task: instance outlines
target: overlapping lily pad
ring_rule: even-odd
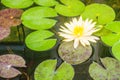
[[[109,46],[113,46],[119,39],[120,41],[120,34],[117,34],[111,33],[109,34],[108,34],[104,36],[101,37],[101,39],[103,42],[104,43]]]
[[[109,23],[104,27],[107,29],[111,31],[112,32],[106,35],[103,35],[101,38],[102,41],[106,44],[110,46],[111,46],[115,45],[113,44],[120,40],[120,21],[114,21]]]
[[[84,10],[85,6],[81,1],[77,0],[61,0],[59,1],[63,4],[60,4],[60,3],[55,6],[56,11],[60,14],[64,16],[69,16],[67,17],[73,16],[77,16],[81,14]]]
[[[94,62],[90,65],[89,70],[90,76],[95,80],[120,80],[120,62],[117,60],[113,58],[107,57],[102,59],[101,60],[101,61],[105,68],[104,68],[100,65],[98,63]]]
[[[56,39],[50,38],[51,37],[54,35],[53,33],[47,30],[39,30],[34,32],[33,32],[29,34],[26,38],[25,42],[28,48],[29,48],[36,51],[42,51],[50,49],[56,44]]]
[[[58,3],[57,2],[56,0],[34,0],[35,3],[42,6],[53,6]]]
[[[31,0],[1,0],[2,3],[6,6],[12,8],[26,8],[32,5],[33,3],[33,1]]]
[[[39,30],[40,29],[48,29],[54,26],[56,22],[56,20],[52,19],[49,18],[52,17],[56,17],[57,15],[56,11],[54,9],[46,7],[35,7],[31,8],[25,11],[22,16],[21,19],[23,24],[27,27],[31,29]]]
[[[54,69],[56,69],[57,61],[58,60],[47,60],[39,64],[35,71],[35,75],[34,73],[35,80],[72,80],[74,76],[74,71],[73,67],[69,64],[64,62],[64,64],[63,62],[57,70]]]
[[[91,4],[87,6],[86,6],[85,10],[82,14],[82,16],[84,19],[88,18],[92,19],[96,21],[100,24],[105,24],[110,22],[114,20],[115,18],[115,14],[114,10],[110,7],[104,4],[92,3],[94,4]],[[109,13],[109,14],[108,15],[108,13]]]
[[[21,20],[19,19],[21,16],[23,12],[23,10],[17,9],[13,9],[7,8],[9,9],[4,9],[0,11],[0,26],[2,27],[9,28],[13,26],[16,26],[21,24]]]
[[[115,43],[112,47],[112,52],[114,57],[120,61],[120,39],[119,41]]]
[[[86,61],[87,60],[88,60],[92,53],[92,49],[91,46],[88,46],[84,47],[81,45],[76,48],[73,47],[73,42],[63,42],[60,46],[58,50],[59,55],[62,59],[68,63],[75,65],[75,64],[79,64]]]
[[[11,78],[15,77],[20,74],[22,73],[13,67],[26,67],[25,64],[25,63],[24,59],[20,56],[13,54],[4,54],[6,55],[1,55],[0,58],[0,77],[7,78]]]

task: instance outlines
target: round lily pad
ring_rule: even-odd
[[[7,78],[11,78],[15,77],[20,74],[21,74],[21,72],[7,64],[3,63],[0,62],[0,77]]]
[[[120,21],[114,21],[109,23],[104,27],[107,29],[115,33],[120,33]]]
[[[10,32],[10,28],[5,28],[0,26],[0,40],[1,40],[9,36]]]
[[[20,56],[13,54],[8,54],[4,55],[1,55],[0,58],[0,62],[4,63],[8,65],[10,65],[16,67],[25,67],[25,60]]]
[[[115,21],[108,23],[105,27],[105,29],[109,30],[110,31],[111,31],[109,34],[105,35],[104,34],[101,38],[104,43],[110,46],[113,46],[115,42],[116,43],[119,39],[120,41],[120,21]]]
[[[7,78],[11,78],[15,77],[20,74],[22,73],[13,67],[26,67],[25,64],[25,60],[20,56],[13,54],[6,54],[4,55],[0,55],[0,77]]]
[[[88,60],[92,53],[92,49],[91,46],[88,46],[84,47],[81,45],[76,48],[73,47],[73,42],[63,42],[59,47],[58,51],[59,55],[62,59],[68,63],[69,63],[74,65],[79,64],[86,61],[87,60]]]
[[[57,15],[56,11],[54,9],[47,7],[34,7],[32,8],[31,8],[27,10],[23,13],[21,18],[23,25],[24,25],[29,28],[32,29],[38,30],[41,29],[48,29],[55,25],[56,21],[57,20],[51,19],[49,18],[52,17],[56,17]]]
[[[119,39],[120,41],[120,34],[110,33],[109,34],[102,36],[101,35],[101,39],[106,45],[110,46],[113,46]]]
[[[56,39],[50,38],[51,37],[54,35],[53,33],[47,30],[39,30],[34,32],[33,32],[28,35],[25,40],[25,42],[28,48],[29,48],[36,51],[44,51],[52,48],[56,43]]]
[[[57,2],[56,0],[34,0],[35,3],[42,6],[53,6],[58,3]]]
[[[33,3],[33,1],[31,0],[1,0],[2,3],[6,6],[12,8],[26,8],[32,5]]]
[[[70,64],[66,63],[65,62],[60,65],[61,66],[56,69],[57,61],[58,60],[47,60],[39,64],[35,71],[34,78],[35,76],[35,80],[72,80],[74,76],[74,70],[72,66]]]
[[[112,47],[112,52],[114,57],[120,61],[120,39],[119,41],[115,43]]]
[[[120,80],[120,61],[117,60],[113,58],[107,57],[102,59],[101,60],[101,61],[104,66],[104,67],[95,62],[92,63],[89,68],[89,72],[91,77],[95,80]]]
[[[63,4],[60,4],[60,3],[55,6],[55,10],[61,15],[70,17],[73,16],[77,16],[81,14],[84,10],[85,6],[81,1],[77,0],[61,0],[59,1]]]
[[[96,21],[100,24],[105,24],[110,22],[114,20],[115,18],[115,14],[114,10],[110,7],[104,4],[93,3],[95,4],[91,4],[87,6],[86,6],[85,10],[82,14],[82,16],[84,19],[88,18],[92,19]]]

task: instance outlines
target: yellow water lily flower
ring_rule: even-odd
[[[95,41],[100,39],[99,38],[95,36],[91,35],[95,32],[99,30],[95,28],[96,24],[96,22],[93,22],[92,18],[90,21],[89,19],[83,20],[81,16],[78,20],[75,18],[74,17],[70,23],[65,23],[64,25],[66,26],[60,26],[60,30],[59,35],[60,36],[64,38],[64,40],[62,40],[67,42],[70,41],[74,41],[74,45],[73,43],[74,48],[77,48],[79,44],[82,44],[84,46],[90,45],[90,42],[97,42]]]

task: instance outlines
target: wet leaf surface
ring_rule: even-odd
[[[92,63],[89,68],[89,72],[92,78],[95,80],[97,79],[98,80],[120,80],[120,61],[117,60],[113,58],[107,57],[106,58],[102,58],[101,61],[105,68],[102,68],[104,67],[95,62]]]
[[[28,48],[29,48],[36,51],[43,51],[51,49],[56,43],[56,39],[50,38],[51,37],[54,35],[53,33],[47,30],[37,30],[39,31],[35,31],[29,34],[26,38],[25,42]]]
[[[57,70],[55,70],[56,68],[57,60],[47,60],[39,64],[35,71],[34,77],[35,75],[35,80],[72,80],[74,76],[74,71],[73,67],[69,64],[64,62],[64,64],[63,62]]]
[[[3,27],[8,28],[9,27],[16,26],[21,24],[21,20],[19,19],[23,12],[23,10],[17,9],[4,9],[0,11],[0,26]]]
[[[20,56],[13,54],[8,54],[4,55],[1,55],[0,58],[0,62],[2,62],[15,67],[25,67],[25,60]]]
[[[42,6],[53,6],[58,3],[57,2],[56,0],[34,0],[35,3]]]
[[[114,57],[120,61],[120,41],[116,42],[112,47],[112,53]]]
[[[61,15],[70,17],[73,16],[78,16],[79,15],[84,11],[85,7],[84,3],[80,2],[82,1],[76,0],[61,0],[59,1],[63,4],[60,4],[60,3],[55,6],[55,10]]]
[[[52,8],[46,7],[34,7],[32,8],[31,8],[27,10],[23,13],[21,18],[23,25],[31,29],[37,30],[44,29],[49,29],[55,25],[56,21],[57,20],[51,19],[50,18],[58,16],[57,15],[56,11]]]
[[[10,65],[3,63],[0,62],[0,77],[7,78],[12,78],[20,74],[22,73],[16,69],[12,67],[10,67]]]
[[[26,8],[32,5],[33,3],[33,1],[31,0],[1,0],[1,3],[5,5],[6,7],[15,8]]]
[[[24,59],[20,56],[13,54],[6,54],[4,55],[0,55],[0,77],[7,78],[11,78],[15,77],[20,74],[22,73],[13,67],[26,67],[25,64],[25,63]]]
[[[109,6],[105,4],[92,3],[94,4],[87,5],[84,11],[81,16],[85,19],[87,18],[92,19],[96,21],[100,24],[106,24],[114,20],[115,18],[115,13],[113,9]],[[110,14],[107,14],[108,13]]]
[[[59,55],[62,59],[68,63],[73,64],[74,65],[79,64],[83,62],[84,62],[89,59],[92,54],[92,50],[91,46],[84,47],[81,45],[79,46],[75,49],[73,46],[73,42],[63,42],[60,46],[58,50]]]

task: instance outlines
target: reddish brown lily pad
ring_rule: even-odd
[[[5,55],[1,55],[0,58],[0,62],[2,62],[15,67],[25,67],[25,63],[24,59],[20,56],[13,54],[7,54]]]
[[[5,10],[1,10],[0,13],[0,26],[3,27],[7,28],[12,26],[16,26],[21,24],[21,20],[19,19],[21,16],[23,12],[23,10],[17,9],[3,9]]]
[[[0,40],[1,40],[7,37],[8,35],[9,37],[10,32],[10,28],[4,28],[0,26]]]
[[[0,16],[2,16],[8,18],[20,18],[21,14],[22,16],[23,10],[17,9],[4,9],[0,11]]]
[[[20,74],[21,74],[21,72],[7,64],[3,63],[0,62],[0,77],[7,78],[12,78]]]
[[[13,54],[4,54],[6,55],[1,55],[0,58],[0,77],[7,78],[11,78],[15,77],[20,74],[22,73],[13,67],[26,67],[25,64],[25,63],[24,59],[20,56]]]
[[[88,60],[92,53],[92,49],[91,46],[88,46],[84,47],[81,45],[76,48],[73,47],[73,42],[63,42],[60,46],[58,50],[59,55],[62,59],[68,63],[75,65],[75,64],[79,64],[86,61],[87,60]]]

